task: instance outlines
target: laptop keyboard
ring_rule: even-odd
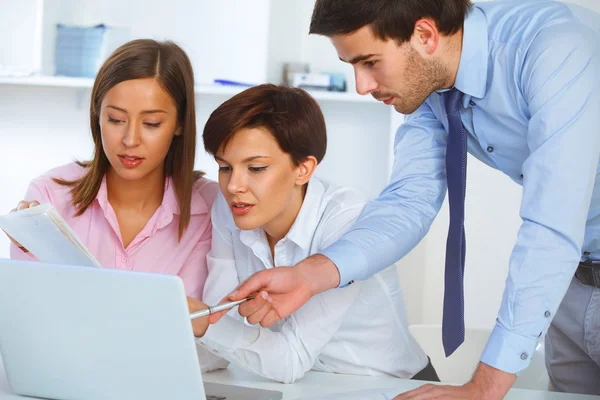
[[[221,396],[207,395],[206,398],[206,400],[226,400],[226,398],[225,396]]]

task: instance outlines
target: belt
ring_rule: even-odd
[[[580,263],[576,271],[575,276],[581,283],[597,288],[600,288],[600,261],[595,261],[589,260]]]

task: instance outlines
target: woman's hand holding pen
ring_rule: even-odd
[[[193,329],[194,335],[196,337],[203,337],[207,330],[209,325],[208,317],[201,317],[191,321]],[[190,313],[201,310],[207,308],[207,305],[200,301],[191,297],[187,297],[188,307]]]
[[[34,200],[30,202],[28,201],[23,200],[18,203],[17,207],[16,207],[9,212],[14,212],[25,209],[40,205],[39,201]],[[8,238],[20,249],[24,252],[26,253],[30,252],[7,233]]]

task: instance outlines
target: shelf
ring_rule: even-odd
[[[4,77],[0,76],[0,85],[11,85],[32,86],[53,87],[90,89],[93,85],[95,79],[89,78],[59,77],[55,76],[10,77]],[[359,102],[376,104],[379,103],[370,96],[361,96],[355,93],[341,92],[315,91],[308,91],[316,100],[323,101],[346,102]],[[221,95],[232,96],[246,89],[246,87],[214,85],[196,85],[195,92],[202,95]]]
[[[0,85],[12,85],[35,86],[55,87],[76,88],[91,88],[93,85],[94,79],[90,78],[77,78],[69,77],[47,76],[14,77],[8,77],[0,76]]]

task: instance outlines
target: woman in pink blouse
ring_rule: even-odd
[[[89,250],[104,267],[177,275],[182,278],[188,296],[200,299],[207,274],[206,258],[211,242],[210,210],[218,189],[216,184],[193,170],[195,157],[196,135],[193,73],[190,61],[184,51],[174,43],[149,40],[134,40],[117,49],[100,68],[92,90],[90,113],[91,132],[95,148],[93,160],[60,166],[33,180],[25,197],[14,210],[21,209],[47,202],[51,203],[71,227]],[[34,259],[22,246],[14,242],[11,246],[11,258]]]

